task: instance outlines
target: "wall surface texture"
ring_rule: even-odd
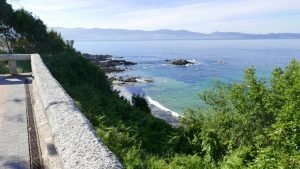
[[[51,131],[56,149],[61,161],[63,168],[72,169],[115,169],[122,168],[122,166],[116,157],[100,140],[95,133],[92,126],[86,118],[78,109],[71,98],[57,81],[51,74],[38,54],[32,54],[31,59],[32,71],[35,85],[34,86],[38,92],[40,100],[44,108],[45,112]]]

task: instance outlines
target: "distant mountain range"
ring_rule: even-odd
[[[300,39],[300,33],[280,33],[258,34],[251,34],[235,32],[215,32],[206,34],[202,33],[193,32],[185,30],[172,30],[164,29],[152,31],[135,30],[119,29],[105,29],[95,28],[91,29],[81,28],[66,28],[57,27],[53,29],[61,33],[61,34],[65,40],[73,40],[77,41],[92,40],[149,40],[220,40],[225,39],[223,40],[253,39]]]

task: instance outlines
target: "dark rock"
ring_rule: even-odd
[[[106,73],[116,73],[125,71],[126,70],[121,68],[115,67],[105,67],[99,66],[101,70],[102,70]]]
[[[136,65],[137,63],[126,61],[125,60],[124,65]]]
[[[87,58],[92,63],[99,66],[101,70],[102,70],[106,73],[121,72],[125,71],[128,68],[124,66],[129,66],[137,64],[137,63],[126,61],[127,60],[112,59],[112,56],[110,55],[99,55],[83,54],[83,56]],[[118,67],[119,66],[121,67]]]
[[[102,65],[100,66],[107,66],[105,67],[112,66],[120,66],[118,65],[123,66],[127,65],[126,66],[138,64],[136,63],[123,60],[113,60],[109,59],[111,60],[107,60],[103,62],[100,62],[98,63]]]
[[[179,60],[173,60],[171,63],[171,64],[176,65],[183,65],[192,64],[194,63],[187,60],[181,59],[177,59]]]
[[[117,81],[121,84],[132,83],[143,82],[150,83],[154,81],[150,79],[140,80],[142,81],[137,80],[141,77],[129,77],[124,79],[121,75],[120,77],[112,77],[111,76],[110,81]]]
[[[130,77],[126,79],[125,78],[124,82],[137,82],[137,78],[139,77]]]
[[[150,79],[145,79],[147,80],[143,80],[148,83],[154,82],[154,81]]]
[[[109,59],[113,57],[110,55],[93,55],[85,53],[81,55],[83,55],[83,56],[90,60],[95,61],[104,61]]]

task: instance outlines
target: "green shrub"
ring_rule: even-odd
[[[221,168],[300,168],[299,160],[300,148],[300,73],[300,63],[294,59],[284,70],[278,68],[274,70],[269,83],[264,80],[257,79],[255,73],[255,69],[251,68],[246,71],[244,81],[240,83],[236,83],[231,86],[223,85],[218,86],[212,90],[206,91],[199,96],[207,103],[208,108],[201,110],[187,112],[182,121],[182,125],[184,128],[185,135],[190,144],[194,146],[203,147],[198,152],[203,155],[205,161],[216,164]]]
[[[144,112],[148,112],[150,113],[151,111],[149,107],[147,102],[143,96],[134,94],[132,97],[132,102],[133,106],[134,106]]]
[[[7,62],[0,62],[0,74],[8,74],[9,72]]]

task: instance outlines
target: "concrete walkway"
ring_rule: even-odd
[[[26,99],[24,83],[24,78],[5,78],[2,76],[0,76],[0,169],[29,169],[30,164],[29,157],[28,135],[27,130],[26,103]]]

